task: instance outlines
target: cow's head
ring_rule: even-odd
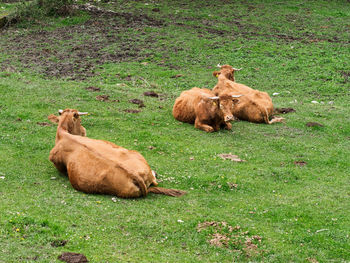
[[[210,99],[215,100],[217,100],[220,111],[223,116],[224,121],[227,122],[234,120],[233,111],[234,106],[239,103],[239,97],[244,96],[242,95],[222,95],[220,96],[214,97],[210,97]]]
[[[235,81],[234,74],[235,71],[238,71],[242,69],[233,68],[232,66],[228,65],[224,65],[222,66],[218,65],[219,68],[220,66],[220,71],[214,71],[212,76],[219,77],[219,75],[221,75],[228,79],[232,81]]]
[[[58,128],[62,128],[67,131],[71,134],[75,135],[86,136],[86,130],[81,124],[80,114],[81,115],[85,115],[89,113],[85,112],[80,112],[74,109],[66,109],[64,110],[59,110],[59,116],[54,115],[52,114],[48,116],[48,118],[51,122],[56,123],[58,124]]]

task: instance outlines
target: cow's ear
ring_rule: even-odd
[[[214,77],[218,77],[221,73],[220,71],[214,71],[213,74]]]
[[[49,120],[53,123],[58,123],[59,121],[59,117],[55,115],[52,114],[48,116],[48,120]]]

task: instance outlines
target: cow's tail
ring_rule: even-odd
[[[156,194],[161,194],[174,197],[178,197],[183,195],[187,193],[184,191],[173,189],[169,189],[158,187],[150,187],[149,189],[148,187],[148,192]]]
[[[262,113],[264,121],[267,124],[271,124],[279,122],[284,122],[285,119],[281,117],[274,117],[273,119],[269,120],[269,115],[267,110],[266,107],[263,107],[262,111],[264,111],[264,113]]]
[[[132,179],[135,185],[140,189],[141,195],[140,197],[145,197],[147,194],[147,188],[145,184],[143,179],[139,176],[132,176]]]

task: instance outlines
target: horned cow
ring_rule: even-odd
[[[154,193],[172,196],[180,196],[184,194],[184,191],[150,186],[157,186],[155,174],[151,169],[144,157],[138,151],[129,150],[108,141],[92,139],[86,137],[86,130],[81,124],[80,115],[86,114],[73,109],[60,110],[60,116],[51,115],[47,118],[53,122],[58,124],[56,135],[55,146],[50,152],[49,159],[60,172],[68,175],[70,183],[76,190],[88,193],[109,194],[124,198],[133,198],[146,196],[149,192]]]
[[[240,103],[235,107],[232,110],[233,115],[239,119],[257,123],[262,123],[271,124],[277,122],[283,122],[284,118],[279,117],[275,117],[270,120],[270,117],[272,117],[274,110],[272,101],[269,95],[265,92],[253,89],[243,84],[235,82],[234,72],[241,69],[236,69],[229,65],[222,65],[220,71],[214,71],[212,74],[218,78],[218,82],[213,89],[214,94],[219,96],[226,95],[232,95],[243,94],[244,96],[240,99]]]
[[[218,131],[222,125],[227,129],[233,128],[230,122],[235,118],[233,117],[232,110],[239,101],[237,98],[241,95],[226,95],[216,96],[211,90],[194,87],[190,90],[183,91],[175,101],[173,108],[173,114],[174,118],[182,122],[194,124],[196,128],[209,132]]]

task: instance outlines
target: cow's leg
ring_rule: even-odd
[[[61,163],[54,163],[55,166],[58,171],[63,174],[67,175],[67,169],[65,165]]]
[[[214,132],[214,128],[208,125],[201,123],[201,121],[197,118],[196,118],[194,126],[195,126],[195,128],[203,130],[207,132]]]
[[[230,130],[232,129],[232,124],[229,122],[225,122],[225,129]]]
[[[135,198],[142,197],[143,195],[139,187],[136,185],[131,181],[128,184],[124,185],[122,191],[120,191],[117,193],[115,194],[119,197],[124,198]]]
[[[60,157],[60,155],[58,151],[57,152],[55,147],[50,153],[49,158],[49,159],[54,165],[59,172],[63,174],[67,174],[67,170],[66,166],[62,161]]]
[[[214,129],[214,131],[219,131],[220,129],[220,125],[221,127],[220,123],[215,123],[213,127]]]
[[[278,122],[282,122],[282,123],[286,120],[284,118],[280,117],[275,117],[271,119],[268,123],[269,124],[277,123]]]
[[[159,185],[158,184],[156,181],[157,173],[153,170],[151,171],[153,178],[152,179],[152,183],[151,184],[155,186]]]

